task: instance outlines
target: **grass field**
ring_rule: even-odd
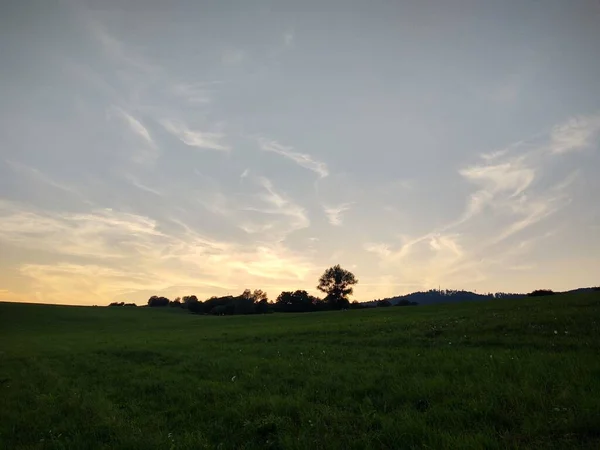
[[[191,315],[176,309],[67,307],[0,303],[0,449],[52,448],[125,448],[130,449],[237,448],[343,449],[388,448],[600,448],[600,292],[488,303],[316,313],[218,317]]]

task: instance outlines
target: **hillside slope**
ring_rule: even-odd
[[[74,307],[0,303],[0,448],[123,448],[134,449],[157,448],[357,448],[600,448],[600,292],[413,308],[388,308],[320,313],[217,317],[191,315],[175,309]]]

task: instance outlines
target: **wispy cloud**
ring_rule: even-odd
[[[225,194],[219,183],[204,176],[200,176],[203,187],[198,192],[196,201],[213,214],[227,218],[227,222],[233,225],[263,242],[279,242],[285,240],[290,233],[310,226],[310,221],[305,208],[300,205],[284,192],[277,188],[269,178],[252,175],[248,172],[244,178],[244,192]]]
[[[474,166],[461,170],[460,174],[468,180],[484,187],[491,195],[503,192],[507,192],[512,196],[517,196],[526,190],[531,184],[535,177],[535,170],[524,165],[522,159],[516,158],[501,164],[491,165],[484,165]]]
[[[22,247],[48,251],[53,253],[66,255],[89,256],[96,258],[119,258],[124,256],[122,247],[117,244],[132,233],[139,238],[160,238],[163,234],[158,231],[155,222],[146,218],[131,214],[115,212],[110,209],[98,210],[88,213],[54,213],[27,207],[18,203],[2,201],[0,205],[0,239]]]
[[[460,246],[457,242],[457,236],[442,235],[438,235],[432,236],[429,242],[430,247],[434,250],[438,252],[448,251],[456,257],[462,257],[464,253]]]
[[[389,244],[383,243],[367,243],[362,246],[368,252],[373,253],[379,256],[383,259],[390,257],[392,253],[390,249]]]
[[[164,119],[160,122],[166,130],[186,145],[202,149],[225,151],[229,151],[230,147],[222,143],[225,136],[223,133],[217,132],[206,132],[190,129],[187,125],[182,122],[168,119]]]
[[[113,105],[109,110],[109,116],[112,112],[122,119],[132,132],[153,148],[156,148],[156,143],[152,138],[148,130],[141,122],[131,114],[127,112],[121,108]]]
[[[556,126],[552,129],[550,146],[551,152],[559,154],[583,149],[591,146],[596,136],[600,131],[600,115],[594,116],[580,116],[569,119],[566,123]]]
[[[92,11],[81,5],[76,5],[75,10],[85,28],[98,43],[104,52],[113,62],[122,66],[126,66],[139,72],[149,75],[162,71],[160,67],[149,63],[140,53],[124,43],[114,34],[108,28],[103,22],[97,19]]]
[[[342,214],[351,209],[349,208],[353,205],[353,201],[349,203],[344,203],[337,206],[332,206],[330,207],[324,206],[324,211],[327,217],[330,224],[334,226],[341,226],[343,222],[342,218]]]
[[[407,237],[399,244],[395,242],[364,243],[365,250],[378,256],[382,264],[388,268],[398,267],[405,280],[418,280],[426,288],[442,283],[464,281],[471,285],[488,278],[491,271],[507,270],[511,267],[523,266],[522,260],[525,251],[532,251],[530,243],[525,246],[520,244],[535,241],[529,238],[515,246],[514,242],[529,229],[536,227],[536,233],[546,237],[543,230],[549,218],[565,208],[571,201],[569,189],[577,179],[578,171],[572,171],[565,176],[557,177],[554,167],[558,161],[554,155],[592,146],[597,126],[594,117],[573,119],[555,127],[549,133],[536,135],[530,139],[518,142],[491,153],[482,154],[479,162],[459,170],[459,175],[475,190],[468,195],[465,210],[458,218],[429,232],[413,238]]]
[[[258,177],[257,182],[265,190],[256,196],[262,204],[242,206],[241,210],[257,212],[269,216],[274,216],[274,218],[261,223],[257,227],[257,223],[253,221],[242,223],[242,227],[248,232],[265,231],[273,232],[274,237],[278,240],[283,240],[291,232],[301,229],[306,228],[311,224],[304,208],[297,204],[289,198],[282,192],[277,191],[272,182],[265,177]],[[282,222],[276,219],[277,215],[286,219]]]
[[[160,197],[164,196],[162,192],[155,188],[142,183],[133,173],[125,172],[124,171],[123,176],[130,184],[138,189],[155,195]]]
[[[259,138],[259,145],[261,150],[276,153],[293,161],[297,164],[318,174],[322,178],[329,176],[329,171],[327,165],[323,162],[315,160],[310,155],[303,153],[295,152],[293,147],[283,146],[276,141],[263,138]]]
[[[277,292],[286,287],[286,283],[302,281],[315,271],[313,264],[296,252],[292,252],[280,242],[241,245],[233,242],[216,240],[202,234],[187,224],[180,222],[177,231],[147,217],[108,209],[81,213],[52,212],[13,202],[0,201],[0,241],[7,245],[29,248],[53,254],[55,258],[51,265],[29,260],[19,266],[20,273],[30,281],[29,290],[41,292],[37,301],[67,303],[105,304],[118,298],[142,302],[152,294],[180,295],[182,287],[194,289],[199,296],[231,293],[259,283],[261,288],[273,289]],[[290,206],[274,197],[271,203],[284,210]]]
[[[81,198],[83,197],[79,190],[74,186],[61,182],[57,181],[45,173],[34,167],[29,166],[16,161],[7,160],[6,162],[11,169],[16,172],[39,182]],[[88,201],[84,199],[84,201]]]

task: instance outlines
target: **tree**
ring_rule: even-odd
[[[190,312],[195,314],[204,313],[204,307],[203,302],[198,300],[198,299],[194,294],[189,296],[184,296],[183,299],[182,307],[186,309]]]
[[[269,308],[267,293],[259,289],[254,291],[253,296],[255,313],[264,314],[268,312]]]
[[[356,278],[354,274],[340,267],[340,265],[336,265],[326,270],[320,278],[318,287],[316,288],[328,295],[326,299],[333,309],[343,309],[349,306],[348,296],[353,294],[353,286],[359,282]]]
[[[257,303],[263,300],[268,301],[267,293],[259,289],[258,289],[254,291],[252,295],[253,300]]]
[[[304,290],[298,290],[294,292],[288,291],[283,292],[276,298],[275,308],[277,311],[286,312],[305,312],[314,311],[319,300],[309,294]]]
[[[191,304],[197,304],[199,301],[196,295],[191,295],[187,296],[182,297],[182,306],[187,309],[190,309]],[[191,307],[194,308],[194,306]]]
[[[148,306],[151,307],[164,307],[169,305],[170,301],[168,298],[164,297],[152,296],[148,301]]]

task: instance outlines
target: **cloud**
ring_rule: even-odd
[[[438,252],[444,252],[448,251],[454,256],[458,258],[462,257],[464,253],[460,246],[457,242],[457,236],[439,235],[430,237],[429,244],[432,249]]]
[[[555,126],[552,130],[550,148],[552,153],[558,154],[571,152],[589,147],[593,144],[593,140],[600,131],[600,115],[594,116],[583,116],[573,117],[563,124]]]
[[[263,192],[250,197],[250,203],[239,207],[240,210],[258,213],[266,217],[266,221],[262,220],[258,223],[255,218],[242,219],[241,228],[248,233],[267,232],[271,233],[273,238],[278,241],[283,240],[290,233],[310,226],[310,221],[304,208],[297,204],[289,198],[282,192],[278,192],[271,181],[265,177],[259,177],[255,180],[263,188]],[[254,204],[253,199],[259,200],[259,204]],[[283,221],[277,217],[283,217]]]
[[[342,213],[349,210],[353,203],[354,202],[344,203],[334,207],[324,207],[325,214],[327,215],[330,224],[334,226],[342,226]]]
[[[290,233],[311,226],[306,210],[285,193],[277,188],[269,178],[251,175],[249,171],[244,178],[244,192],[226,195],[221,190],[219,183],[203,175],[203,186],[198,192],[196,201],[213,214],[225,217],[228,223],[233,225],[263,242],[279,242],[285,239]]]
[[[329,176],[329,171],[326,164],[320,161],[314,160],[310,155],[293,151],[293,147],[284,146],[273,140],[269,140],[264,138],[259,138],[259,146],[261,150],[276,153],[293,161],[297,164],[318,174],[322,178]]]
[[[383,259],[389,258],[393,254],[389,247],[389,244],[383,243],[367,243],[363,245],[364,250],[375,254],[379,256]]]
[[[404,235],[399,246],[397,242],[389,243],[367,243],[362,246],[366,251],[377,254],[386,264],[394,264],[400,262],[410,255],[414,248],[414,247],[423,242],[429,241],[433,235],[432,232],[424,235],[413,238]],[[394,247],[399,247],[398,250],[393,250]]]
[[[531,184],[535,177],[535,169],[523,165],[523,159],[516,158],[501,164],[473,166],[462,170],[459,173],[468,180],[474,183],[481,185],[485,191],[493,195],[503,192],[509,192],[511,196],[516,196],[525,191]]]
[[[87,213],[54,213],[27,207],[17,203],[0,201],[0,240],[22,247],[64,255],[79,256],[90,256],[97,259],[125,257],[128,253],[121,244],[134,234],[138,240],[154,241],[164,236],[157,229],[156,222],[141,216],[126,213],[116,212],[110,209],[97,210]]]
[[[132,115],[128,113],[121,108],[113,105],[108,112],[112,111],[122,119],[128,126],[132,132],[153,148],[156,148],[156,145],[149,132],[147,128],[137,119]]]
[[[124,171],[123,176],[130,184],[138,189],[155,195],[161,197],[163,196],[163,193],[159,190],[155,188],[142,183],[138,179],[134,174],[125,172]]]
[[[230,147],[221,142],[225,135],[222,133],[208,132],[204,132],[190,129],[188,126],[181,122],[175,121],[168,119],[164,119],[160,122],[166,130],[185,144],[192,147],[203,149],[223,151],[229,151]]]
[[[13,171],[44,184],[68,193],[78,197],[83,198],[81,194],[76,187],[55,180],[38,169],[21,163],[16,161],[6,160],[6,162]]]
[[[539,237],[549,235],[547,227],[552,225],[548,219],[567,207],[571,201],[569,190],[577,178],[580,171],[572,171],[566,175],[554,166],[561,163],[553,155],[592,146],[597,127],[595,116],[573,119],[554,127],[551,131],[482,155],[480,161],[460,169],[458,173],[473,189],[466,199],[466,206],[458,218],[416,237],[404,237],[401,242],[370,242],[363,245],[364,250],[377,255],[383,268],[398,270],[402,280],[416,281],[425,288],[448,283],[458,284],[463,282],[469,285],[488,279],[492,273],[512,267],[522,267],[525,254],[532,251],[533,243],[537,242]],[[535,226],[535,231],[525,234]]]
[[[194,289],[199,296],[222,295],[259,284],[263,289],[285,289],[287,284],[301,281],[316,270],[313,264],[301,255],[288,249],[280,242],[253,244],[243,244],[212,239],[176,218],[179,226],[175,229],[148,217],[107,209],[82,213],[52,212],[17,203],[0,201],[0,240],[5,244],[53,254],[53,262],[48,264],[27,260],[16,267],[28,282],[27,288],[32,292],[41,292],[38,301],[61,303],[106,304],[119,298],[129,301],[144,302],[151,294],[181,295],[181,289]],[[275,201],[271,203],[284,210],[290,207],[287,202]]]

